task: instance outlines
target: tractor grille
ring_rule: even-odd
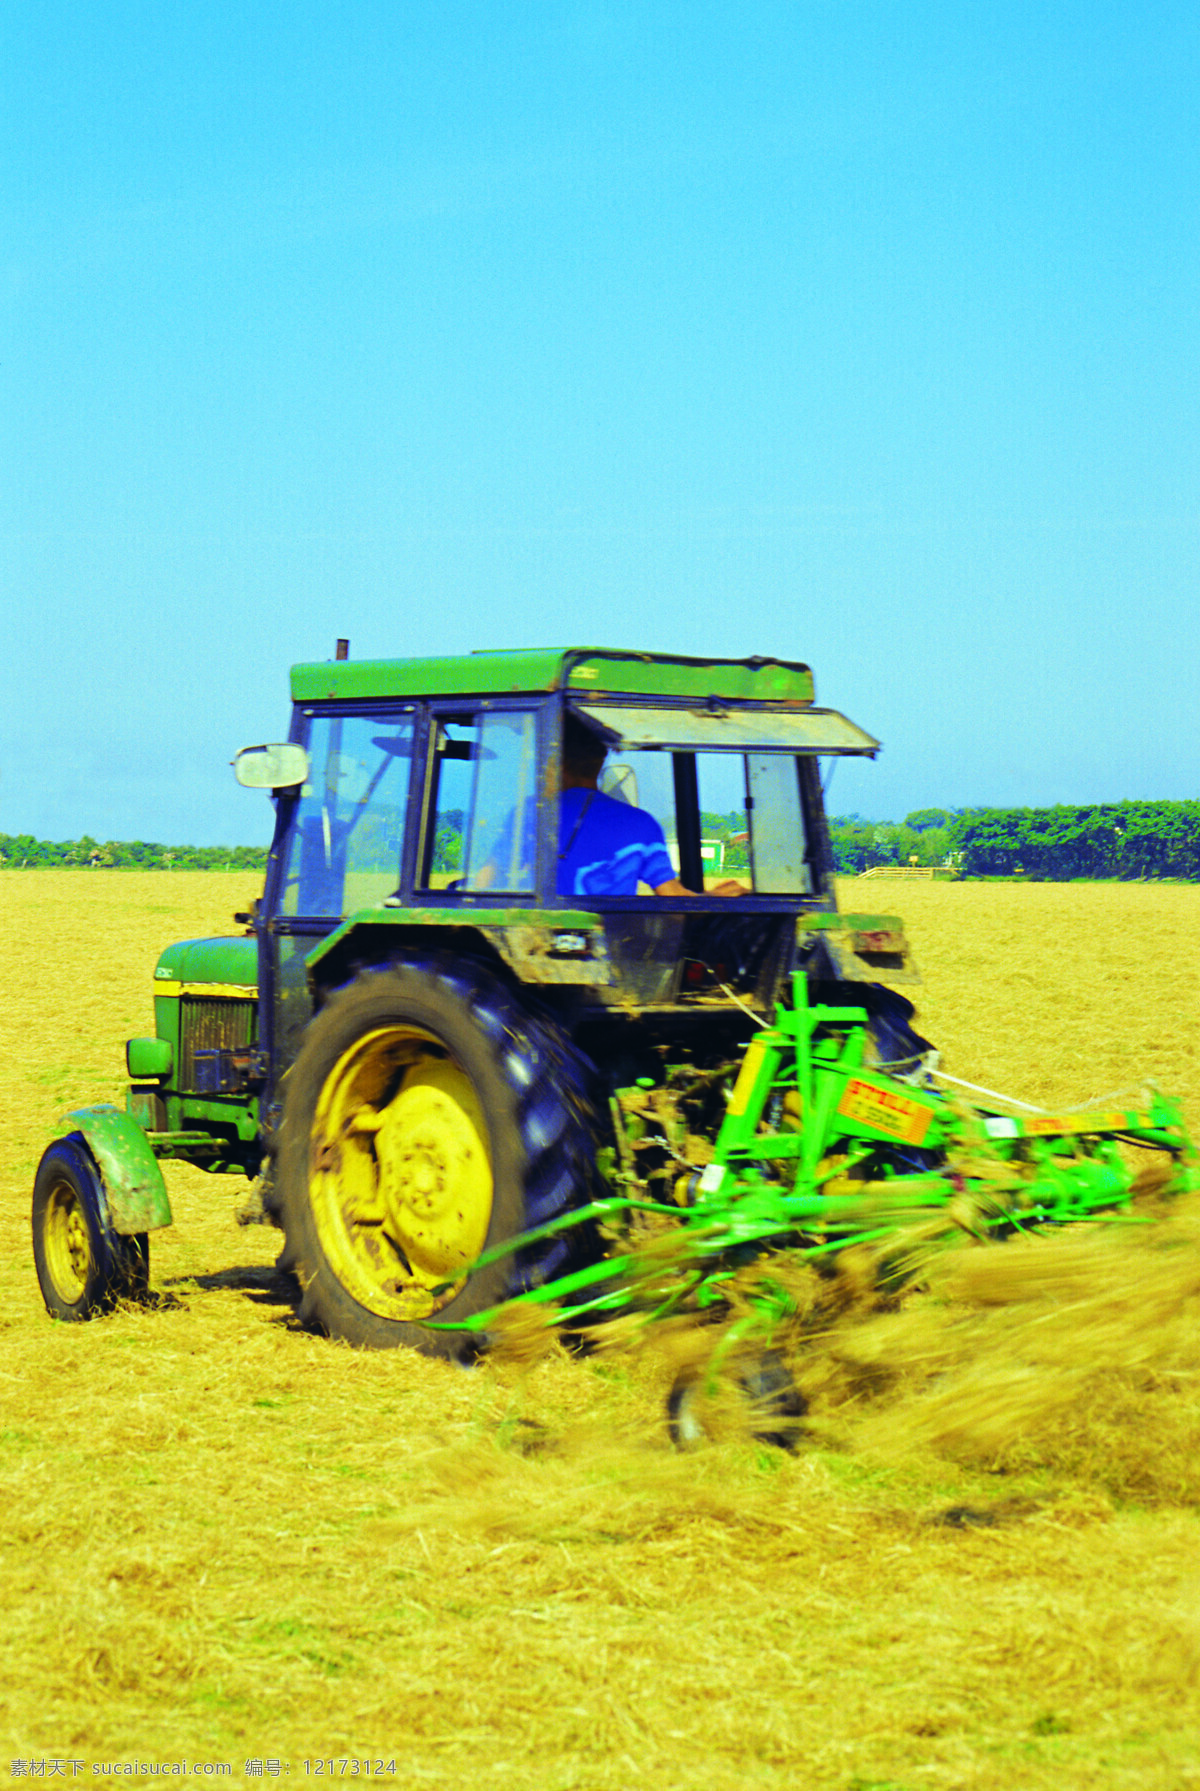
[[[185,996],[181,1000],[180,1033],[180,1064],[179,1087],[184,1090],[193,1090],[197,1087],[195,1053],[204,1050],[243,1050],[255,1042],[257,1005],[254,1000],[202,998]]]

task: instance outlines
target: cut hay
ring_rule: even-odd
[[[0,1255],[1,1728],[12,1760],[159,1761],[287,1761],[295,1783],[316,1758],[397,1759],[397,1779],[414,1786],[590,1791],[666,1786],[673,1791],[1013,1791],[1177,1791],[1200,1784],[1200,1577],[1196,1565],[1196,1214],[1182,1204],[1161,1228],[1116,1227],[925,1253],[902,1286],[880,1294],[875,1262],[851,1257],[833,1279],[797,1271],[789,1360],[811,1406],[794,1455],[734,1436],[692,1456],[671,1449],[663,1420],[668,1387],[716,1341],[691,1319],[658,1327],[654,1348],[542,1353],[521,1343],[467,1371],[408,1353],[359,1355],[296,1330],[268,1230],[233,1223],[238,1182],[169,1167],[177,1227],[151,1239],[152,1281],[177,1302],[80,1328],[49,1325],[36,1292],[27,1233],[32,1170],[57,1113],[81,1100],[123,1100],[122,1040],[150,1029],[153,960],[168,940],[224,930],[255,893],[250,878],[166,873],[102,878],[67,872],[6,874],[1,1126],[5,1249]],[[919,884],[905,890],[907,927],[925,976],[920,1022],[955,1072],[1050,1108],[1152,1074],[1200,1120],[1194,1008],[1197,889]]]

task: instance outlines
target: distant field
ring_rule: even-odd
[[[656,1354],[457,1369],[408,1355],[359,1355],[297,1331],[273,1267],[277,1234],[233,1224],[240,1182],[167,1166],[176,1226],[151,1238],[152,1280],[175,1301],[82,1327],[51,1326],[40,1305],[27,1233],[31,1175],[56,1118],[69,1105],[123,1098],[123,1039],[150,1030],[153,962],[170,939],[226,930],[259,889],[251,873],[29,871],[5,878],[0,1072],[0,1307],[5,1349],[0,1415],[0,1743],[11,1761],[230,1762],[239,1781],[258,1760],[312,1781],[315,1760],[395,1761],[398,1783],[547,1791],[796,1791],[1177,1791],[1200,1783],[1200,1214],[1194,1201],[1156,1224],[962,1252],[897,1310],[875,1311],[850,1286],[796,1366],[812,1404],[812,1439],[794,1458],[736,1442],[683,1458],[670,1450],[660,1414],[670,1366]],[[903,912],[920,970],[919,1021],[957,1075],[1044,1105],[1080,1101],[1158,1079],[1200,1124],[1199,886],[908,883],[845,884],[843,902]]]

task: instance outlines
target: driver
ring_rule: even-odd
[[[660,824],[647,812],[601,793],[597,783],[608,750],[597,734],[568,709],[564,717],[557,888],[560,895],[636,895],[639,884],[648,885],[658,897],[705,894],[733,897],[742,894],[742,885],[728,880],[703,893],[688,889],[675,875]]]

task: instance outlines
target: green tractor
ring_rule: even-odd
[[[303,1322],[353,1344],[465,1355],[516,1309],[584,1324],[723,1302],[730,1278],[784,1250],[820,1256],[934,1212],[980,1235],[1122,1207],[1133,1186],[1126,1145],[1168,1153],[1177,1186],[1192,1185],[1194,1155],[1176,1108],[1159,1095],[1139,1112],[1017,1116],[1001,1101],[970,1109],[948,1089],[895,984],[916,978],[895,916],[837,912],[820,762],[876,752],[879,742],[816,700],[808,667],[775,659],[708,660],[590,649],[357,663],[338,660],[293,667],[290,741],[238,754],[238,781],[273,792],[277,816],[263,895],[240,936],[181,942],[163,951],[154,974],[155,1037],[128,1041],[128,1105],[71,1112],[38,1169],[33,1204],[34,1259],[49,1313],[83,1320],[148,1286],[148,1232],[172,1221],[161,1160],[257,1179],[265,1213],[285,1234],[279,1265],[295,1276]],[[755,1309],[769,1318],[787,1301],[766,1276]]]

